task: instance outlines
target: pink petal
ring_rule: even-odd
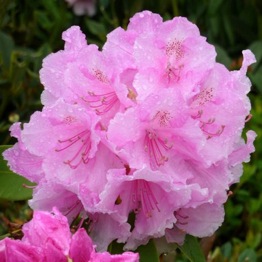
[[[19,262],[30,262],[41,261],[42,257],[41,251],[39,250],[35,247],[30,244],[26,243],[21,242],[23,241],[18,240],[14,240],[7,238],[6,238],[0,241],[0,257],[1,261],[6,262],[10,261]]]
[[[87,45],[85,36],[80,29],[80,27],[78,26],[71,26],[71,27],[62,33],[62,38],[65,42],[65,50],[70,51],[68,50],[76,51],[80,50]]]
[[[24,225],[22,229],[24,234],[22,241],[38,247],[43,247],[49,243],[57,249],[61,251],[61,253],[65,255],[69,253],[69,240],[71,235],[67,219],[57,210],[55,208],[51,214],[47,212],[39,211],[35,211],[32,220]]]
[[[196,208],[192,208],[182,209],[178,212],[176,216],[178,220],[176,224],[179,229],[183,230],[189,234],[199,237],[204,237],[212,235],[221,225],[224,219],[224,210],[223,206],[218,206],[215,204],[204,204]]]
[[[86,229],[80,228],[72,237],[69,255],[71,259],[75,262],[83,262],[90,261],[90,258],[93,251],[93,244],[91,239],[87,234],[85,230]]]

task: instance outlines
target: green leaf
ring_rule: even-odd
[[[35,11],[35,16],[39,24],[41,24],[41,25],[44,29],[48,30],[53,26],[53,22],[51,21],[50,20],[46,13],[41,11],[37,11],[39,10]]]
[[[221,248],[221,251],[224,257],[228,259],[232,256],[232,244],[230,242],[226,242]]]
[[[114,241],[109,245],[108,250],[108,252],[111,254],[121,254],[125,251],[123,251],[124,244],[122,243],[118,243],[115,241]]]
[[[184,242],[183,246],[178,246],[178,247],[185,256],[192,262],[205,262],[206,260],[203,253],[199,243],[198,240],[194,237],[190,235],[187,235]]]
[[[32,196],[32,189],[25,188],[23,185],[25,184],[30,186],[35,185],[26,179],[16,174],[9,170],[7,163],[3,158],[2,154],[4,150],[5,150],[11,147],[9,146],[3,145],[5,146],[0,146],[0,199],[13,200],[11,201],[25,200],[30,199]]]
[[[218,45],[215,45],[215,47],[217,54],[216,61],[223,64],[228,68],[230,68],[231,63],[231,59],[230,58],[224,49]]]
[[[158,262],[159,260],[159,259],[156,247],[153,241],[154,240],[150,240],[147,245],[143,245],[139,246],[137,250],[134,252],[138,252],[140,256],[140,262],[149,262],[147,261],[154,262]]]
[[[256,63],[252,65],[252,70],[256,71],[260,65],[260,63],[262,60],[262,41],[260,40],[253,42],[249,47],[249,49],[253,52],[255,56],[257,61]]]
[[[3,63],[6,68],[8,68],[10,64],[10,62],[11,54],[14,48],[14,42],[12,38],[8,35],[2,32],[0,32],[0,61],[2,60]]]
[[[255,84],[259,92],[260,91],[262,94],[262,66],[260,66],[260,67],[256,69],[256,71],[249,75],[250,78],[253,84]]]
[[[222,20],[224,25],[225,32],[228,38],[230,44],[234,46],[235,40],[234,36],[235,37],[234,33],[233,26],[230,20],[230,15],[224,15]]]
[[[150,240],[147,245],[142,245],[138,247],[136,251],[133,252],[139,253],[140,258],[139,261],[142,262],[149,262],[147,261],[154,262],[159,262],[159,259],[156,247],[153,240]],[[109,247],[108,250],[111,254],[121,254],[125,251],[123,250],[124,244],[113,241]]]
[[[214,1],[209,1],[209,4],[208,9],[209,15],[216,15],[218,11],[222,4],[223,4],[224,0],[212,0]]]
[[[23,200],[27,200],[31,198],[32,198],[32,189],[25,188],[23,185],[33,186],[34,184],[30,182],[26,179],[10,171],[9,172],[5,171],[0,171],[0,198],[3,199],[15,201]]]
[[[9,0],[0,0],[0,8],[1,6],[0,11],[0,27],[2,24],[3,19],[4,21],[5,13],[6,13],[9,2]]]
[[[85,23],[90,32],[99,38],[100,40],[105,41],[105,37],[107,33],[105,26],[101,23],[100,23],[88,18],[86,18],[85,21]]]
[[[238,259],[238,262],[243,262],[250,261],[255,262],[257,261],[257,257],[255,251],[252,249],[245,249],[240,255]]]
[[[99,3],[101,7],[105,9],[109,4],[109,0],[100,0]]]

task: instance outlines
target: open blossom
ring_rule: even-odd
[[[67,3],[71,6],[73,6],[73,10],[76,15],[82,15],[86,14],[89,16],[93,16],[96,12],[96,0],[66,0]]]
[[[57,209],[53,209],[52,213],[40,211],[35,211],[32,220],[23,225],[22,232],[23,230],[23,238],[20,240],[15,240],[8,238],[6,238],[0,241],[0,259],[2,262],[15,261],[26,261],[30,262],[41,261],[59,261],[63,262],[72,261],[76,262],[97,261],[106,261],[110,262],[125,261],[135,262],[138,261],[139,255],[135,253],[127,252],[120,255],[111,255],[107,252],[97,253],[91,239],[83,228],[78,229],[74,234],[71,233],[68,223],[67,218],[60,213]]]
[[[250,102],[247,96],[251,85],[246,75],[248,66],[256,61],[250,50],[243,51],[243,63],[240,71],[230,71],[216,61],[216,51],[200,33],[197,27],[185,18],[179,17],[164,22],[159,15],[144,11],[131,18],[127,29],[118,28],[109,34],[101,52],[96,45],[87,44],[84,35],[76,25],[63,32],[62,38],[65,42],[64,50],[51,54],[44,59],[40,79],[45,88],[41,97],[44,106],[41,112],[35,112],[27,125],[14,124],[10,133],[19,140],[14,147],[4,152],[4,157],[9,163],[11,169],[32,181],[37,183],[30,204],[33,209],[51,211],[54,204],[71,222],[77,215],[87,219],[89,224],[88,231],[98,250],[106,250],[108,245],[114,240],[125,244],[125,249],[134,249],[154,238],[166,236],[167,241],[182,243],[186,233],[199,237],[211,235],[222,223],[224,218],[224,206],[231,184],[238,182],[242,172],[242,163],[249,161],[250,154],[254,151],[253,142],[257,134],[248,130],[246,142],[241,135],[246,122],[250,117]]]

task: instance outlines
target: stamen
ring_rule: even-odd
[[[88,103],[90,107],[94,109],[97,115],[102,115],[108,112],[118,101],[118,99],[115,93],[116,92],[112,92],[101,94],[96,94],[93,92],[88,92],[89,96],[88,98],[82,98],[84,101]]]
[[[127,164],[124,165],[124,166],[126,170],[126,175],[130,175],[129,174],[131,170],[130,166]]]
[[[136,91],[130,88],[128,88],[128,92],[127,97],[133,101],[135,102],[136,101],[137,93],[135,92]]]
[[[88,226],[87,231],[88,235],[89,234],[93,231],[94,225],[92,220],[90,218],[87,223],[87,228]]]
[[[66,216],[67,216],[72,212],[78,208],[79,210],[80,211],[76,212],[78,214],[82,211],[83,207],[82,209],[81,201],[79,200],[77,200],[71,207],[67,209],[67,211],[63,214]]]
[[[213,124],[215,122],[215,118],[210,118],[207,122],[201,121],[199,122],[201,122],[201,126],[200,127],[203,132],[208,135],[208,139],[212,138],[212,137],[221,135],[225,127],[224,125],[220,125],[222,126],[214,133],[212,133],[206,130],[206,126],[209,125]]]
[[[253,118],[252,114],[250,114],[246,117],[245,122],[249,122],[247,121],[251,120],[252,116]]]
[[[120,194],[115,201],[115,205],[120,205],[122,202],[122,198],[121,200]]]
[[[76,152],[70,160],[63,161],[66,165],[67,164],[73,169],[77,168],[81,163],[82,162],[85,164],[87,164],[89,160],[88,152],[89,153],[91,149],[91,143],[90,136],[91,132],[89,130],[85,130],[74,136],[68,139],[62,140],[58,140],[59,143],[64,145],[64,146],[55,150],[56,152],[60,152],[69,148],[74,145],[74,149],[78,148]]]
[[[205,125],[209,125],[214,123],[215,122],[215,118],[210,118],[210,120],[209,118],[207,122],[201,120],[200,123],[201,121],[201,127],[200,128],[204,127]]]
[[[199,122],[201,122],[201,126],[200,127],[203,132],[208,136],[207,139],[209,139],[215,136],[220,136],[223,132],[225,127],[226,126],[222,125],[220,127],[216,132],[212,133],[206,129],[207,125],[210,125],[214,123],[215,122],[215,118],[213,118],[209,119],[207,122],[201,121]]]
[[[202,114],[203,114],[203,110],[199,110],[196,115],[190,116],[194,119],[198,119],[201,118]]]
[[[95,225],[97,222],[97,217],[95,213],[93,216],[92,214],[92,219],[89,215],[88,218],[85,220],[84,225],[85,226],[83,226],[86,230],[89,235],[93,230],[95,226]]]
[[[141,211],[141,208],[146,217],[152,217],[152,212],[155,210],[160,211],[157,200],[153,194],[151,189],[147,181],[141,180],[137,180],[135,181],[134,182],[134,188],[132,196],[132,200],[135,205],[135,207],[134,212],[137,213]]]
[[[153,170],[157,169],[159,166],[164,165],[165,162],[169,160],[168,159],[162,152],[164,150],[166,151],[172,148],[172,144],[171,146],[167,144],[168,142],[156,136],[156,134],[150,131],[146,131],[144,146],[145,151],[148,152],[150,161],[151,167]]]
[[[227,193],[228,198],[229,197],[233,195],[234,194],[230,189]]]
[[[28,189],[32,189],[36,188],[36,185],[29,186],[31,185],[22,184],[23,187]]]
[[[82,226],[84,222],[85,218],[82,217],[78,225],[77,229],[80,229]]]

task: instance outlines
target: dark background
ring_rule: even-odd
[[[255,143],[256,151],[252,156],[251,162],[244,165],[244,173],[239,184],[235,185],[231,189],[234,193],[226,204],[226,216],[223,225],[217,232],[212,241],[208,239],[210,261],[217,261],[242,262],[248,256],[250,261],[262,261],[262,157],[261,125],[262,121],[262,1],[258,0],[161,0],[152,1],[132,0],[101,0],[96,2],[96,14],[92,17],[86,16],[76,16],[66,2],[62,0],[46,0],[42,1],[22,0],[0,0],[0,144],[12,144],[16,141],[11,138],[8,130],[11,124],[17,121],[27,122],[31,114],[36,110],[41,110],[40,95],[43,89],[39,81],[39,71],[41,67],[42,59],[50,53],[63,49],[63,43],[61,39],[61,33],[73,24],[78,24],[86,35],[89,43],[95,43],[101,47],[105,41],[107,33],[119,26],[126,27],[130,18],[137,12],[146,9],[160,14],[165,20],[171,19],[175,16],[185,16],[199,27],[201,34],[207,37],[208,42],[214,44],[218,53],[217,61],[222,63],[231,70],[240,68],[242,60],[241,50],[250,48],[255,54],[258,62],[250,67],[248,73],[253,85],[249,96],[253,105],[252,113],[253,117],[247,124],[247,129],[254,129],[258,135]],[[31,212],[24,201],[11,202],[0,198],[0,236],[11,230],[9,222],[21,224],[30,218]],[[176,261],[187,261],[184,257],[178,257]]]

